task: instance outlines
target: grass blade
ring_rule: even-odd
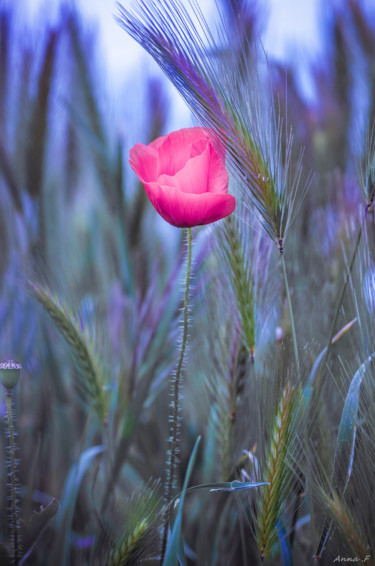
[[[337,438],[335,455],[331,483],[339,497],[343,496],[347,488],[352,473],[357,425],[356,424],[358,412],[360,389],[363,378],[366,373],[367,366],[375,356],[375,352],[362,364],[355,374],[350,385],[343,409]],[[316,556],[320,557],[324,551],[331,531],[333,523],[326,520],[324,525],[322,531],[316,553]]]
[[[172,532],[167,545],[165,557],[163,562],[163,566],[176,566],[178,563],[178,558],[180,546],[182,516],[183,506],[188,483],[193,470],[201,437],[199,436],[197,439],[190,457],[181,494],[177,515],[173,527]]]
[[[55,553],[55,558],[59,558],[60,562],[56,561],[63,566],[68,566],[69,550],[70,545],[68,533],[71,527],[76,502],[83,479],[85,475],[96,456],[104,451],[104,446],[100,445],[87,448],[81,455],[79,460],[72,465],[65,483],[59,511],[56,520],[58,531],[58,535],[54,549]]]

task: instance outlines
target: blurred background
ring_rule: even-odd
[[[109,93],[116,128],[121,128],[125,122],[129,130],[129,117],[142,115],[142,104],[139,112],[134,112],[134,105],[140,104],[139,96],[131,96],[141,90],[145,76],[154,77],[161,81],[169,99],[170,111],[168,129],[175,129],[187,124],[190,115],[186,107],[155,63],[141,47],[125,34],[115,21],[116,7],[114,2],[96,0],[88,3],[84,0],[68,3],[58,0],[44,4],[42,0],[29,1],[22,0],[12,9],[19,26],[27,28],[30,35],[38,35],[44,26],[58,21],[62,5],[68,6],[76,12],[84,29],[94,35],[95,39],[94,57],[102,78],[101,84],[104,91]],[[298,71],[301,89],[305,96],[311,98],[315,95],[309,69],[310,65],[322,56],[325,31],[324,11],[329,12],[324,2],[316,0],[308,0],[302,4],[294,0],[289,0],[282,3],[275,0],[267,2],[255,2],[252,9],[257,18],[256,33],[268,55],[272,58],[292,64]],[[214,0],[205,0],[198,4],[210,22],[214,22],[217,15]],[[13,4],[4,0],[1,4],[5,7]],[[237,6],[235,1],[227,5]]]
[[[14,358],[24,366],[14,396],[19,448],[20,517],[24,520],[56,498],[61,505],[53,523],[48,515],[40,525],[48,527],[34,547],[38,532],[25,537],[25,564],[88,564],[101,551],[108,554],[112,538],[124,536],[133,528],[130,500],[135,489],[150,487],[150,479],[163,477],[167,434],[168,377],[175,363],[178,341],[185,245],[182,232],[166,224],[153,210],[128,164],[128,149],[138,142],[148,143],[165,133],[194,123],[189,110],[150,57],[114,22],[115,6],[107,1],[54,2],[0,0],[0,360]],[[363,211],[363,183],[357,167],[369,152],[369,135],[375,114],[375,8],[371,0],[254,2],[243,0],[217,0],[217,4],[230,22],[239,13],[251,45],[261,43],[268,55],[271,89],[295,135],[295,162],[304,147],[303,169],[316,172],[316,179],[306,197],[289,236],[287,262],[300,342],[304,345],[304,364],[308,370],[325,344],[335,300],[345,266],[345,250],[352,248],[359,211]],[[233,393],[229,375],[253,372],[242,359],[237,307],[212,252],[213,231],[203,228],[194,234],[194,270],[192,294],[194,329],[191,340],[184,401],[180,484],[197,434],[205,434],[204,449],[192,482],[221,481],[254,444],[251,385]],[[255,368],[270,377],[288,363],[279,339],[290,334],[285,300],[275,259],[278,250],[267,247],[258,265],[260,273],[267,273],[257,324],[259,363]],[[217,507],[208,505],[204,522],[211,531],[205,540],[198,507],[193,506],[185,528],[188,541],[211,561],[209,541],[215,537]],[[231,528],[220,542],[224,565],[242,555],[237,521],[246,529],[237,506],[228,510]],[[7,505],[7,469],[0,469],[0,557],[5,563],[9,540]],[[349,372],[369,355],[366,331],[341,344]],[[297,543],[297,564],[309,563],[317,535],[302,530],[311,518],[307,510]],[[327,431],[337,431],[342,397],[336,389],[327,399],[335,399],[325,413]],[[337,326],[354,318],[359,304],[368,317],[373,307],[350,296]],[[365,269],[372,275],[373,247],[369,246],[354,277],[361,290]],[[198,2],[212,25],[218,20],[215,2]],[[239,403],[237,420],[230,420],[232,395]],[[2,425],[1,454],[6,452],[6,425]],[[218,432],[218,422],[229,424],[230,436]],[[0,412],[6,415],[3,395]]]

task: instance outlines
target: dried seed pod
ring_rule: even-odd
[[[4,387],[10,392],[16,385],[18,383],[20,372],[22,368],[21,364],[13,360],[7,360],[7,361],[0,363],[0,380]]]

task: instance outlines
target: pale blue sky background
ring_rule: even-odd
[[[264,14],[262,21],[263,34],[262,41],[270,55],[289,59],[295,57],[296,52],[304,53],[308,56],[315,56],[319,50],[321,35],[319,23],[319,16],[321,0],[258,0],[260,12]],[[142,50],[129,38],[125,34],[114,21],[113,16],[115,9],[114,2],[110,0],[71,0],[72,4],[78,7],[88,22],[98,28],[100,40],[107,63],[111,72],[116,75],[125,71],[139,68],[139,57],[143,57]],[[37,25],[40,8],[44,6],[43,13],[52,18],[56,15],[61,0],[17,0],[16,5],[20,11],[20,16],[33,22],[33,25]],[[198,3],[206,13],[211,14],[215,9],[214,0],[202,0]],[[0,0],[0,4],[5,3],[11,0]]]
[[[145,91],[145,76],[162,74],[153,60],[114,20],[116,9],[114,0],[16,0],[0,0],[0,5],[11,4],[18,11],[17,22],[29,21],[35,31],[40,25],[40,13],[52,21],[58,14],[61,2],[70,4],[76,7],[87,27],[95,31],[98,42],[99,68],[103,87],[107,94],[104,107],[113,117],[113,123],[131,139],[133,131],[143,131],[149,117],[143,112]],[[299,69],[300,85],[306,98],[314,101],[314,91],[309,80],[311,66],[319,62],[324,53],[321,48],[324,38],[326,17],[334,5],[338,9],[345,4],[346,0],[279,0],[258,0],[259,24],[260,38],[269,56],[288,61]],[[185,104],[177,94],[173,86],[165,80],[164,87],[168,93],[172,95],[170,100],[168,128],[175,129],[189,125],[191,121],[191,115]],[[217,11],[214,0],[198,0],[209,21]],[[365,7],[374,15],[374,0],[361,0]],[[124,4],[128,6],[131,0],[124,0]]]
[[[124,104],[129,104],[132,92],[139,92],[138,100],[142,98],[145,74],[160,76],[161,72],[147,53],[121,29],[114,19],[116,9],[114,0],[19,0],[15,3],[10,0],[0,0],[0,4],[11,3],[18,12],[17,20],[21,23],[27,20],[35,30],[40,26],[40,13],[52,21],[58,15],[59,7],[62,2],[76,6],[87,26],[97,32],[101,74],[108,93],[108,100],[118,128],[122,128],[122,123],[137,129],[142,128],[140,112],[134,112],[134,108],[127,110]],[[312,61],[319,57],[319,48],[321,44],[323,30],[320,24],[320,11],[323,0],[258,0],[261,41],[270,56],[291,61],[301,69],[302,82],[307,96],[313,96],[308,81],[308,70]],[[188,124],[191,120],[190,112],[178,95],[174,96],[175,89],[165,81],[166,88],[172,95],[169,115],[171,123],[176,129]],[[214,0],[200,0],[199,4],[209,21],[217,11]],[[124,0],[124,4],[129,5],[129,0]]]

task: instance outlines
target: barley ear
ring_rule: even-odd
[[[61,304],[57,297],[53,296],[49,290],[29,281],[29,288],[33,296],[41,305],[63,337],[70,350],[79,373],[80,380],[78,384],[81,393],[84,400],[93,406],[101,421],[105,420],[107,413],[107,400],[105,394],[103,373],[88,337],[80,328],[73,316],[69,313],[67,308]]]
[[[224,221],[218,232],[219,248],[219,252],[223,259],[228,272],[230,282],[236,302],[240,317],[243,336],[250,356],[254,360],[255,344],[255,288],[251,262],[245,255],[241,239],[238,221],[229,215]]]
[[[285,460],[293,438],[293,415],[296,398],[294,389],[288,381],[284,389],[277,410],[266,456],[264,469],[261,473],[263,478],[268,484],[261,490],[258,505],[256,537],[261,554],[261,559],[263,560],[278,537],[278,525],[286,505],[286,501],[293,476],[292,470]]]
[[[348,508],[345,504],[342,497],[335,491],[331,496],[324,494],[325,503],[329,513],[333,517],[334,525],[339,528],[340,536],[346,543],[355,556],[365,557],[368,553],[369,548],[363,535],[360,531],[358,523],[351,515]],[[372,561],[365,561],[370,566],[373,562]]]
[[[141,544],[148,527],[147,519],[142,519],[127,536],[115,545],[111,552],[108,564],[108,566],[126,566],[134,556],[137,550]]]
[[[123,534],[116,539],[111,548],[107,562],[107,566],[125,566],[129,564],[136,564],[142,555],[151,544],[151,540],[153,535],[153,529],[157,523],[157,519],[161,517],[158,511],[160,504],[160,498],[158,494],[158,484],[156,483],[151,486],[146,487],[138,494],[133,496],[129,504],[131,508],[126,520],[127,524]]]

